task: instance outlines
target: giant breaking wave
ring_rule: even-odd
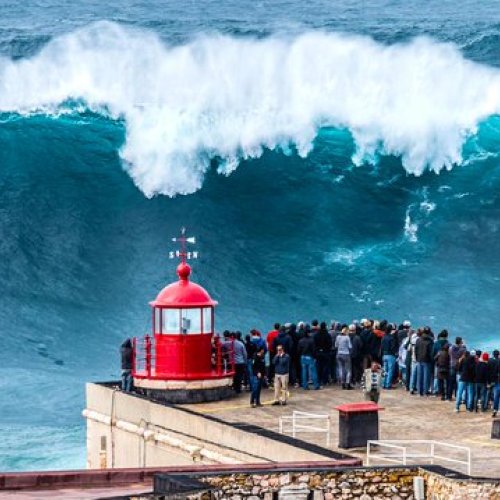
[[[369,38],[312,32],[293,37],[273,37],[257,40],[214,35],[200,36],[181,46],[166,46],[155,33],[129,28],[110,22],[100,22],[52,40],[33,58],[16,61],[0,59],[0,112],[24,114],[41,113],[57,116],[60,112],[75,112],[75,102],[83,102],[87,109],[126,122],[126,139],[120,153],[127,171],[146,196],[188,194],[199,189],[213,159],[217,159],[219,172],[229,175],[243,159],[260,157],[265,148],[289,151],[294,148],[303,157],[310,152],[319,129],[326,127],[349,128],[355,142],[354,163],[375,162],[380,154],[398,155],[408,173],[419,175],[428,167],[436,172],[462,162],[462,148],[468,136],[473,135],[482,119],[500,113],[500,71],[465,60],[457,47],[422,37],[406,44],[387,46],[376,43]]]

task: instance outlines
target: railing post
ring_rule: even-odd
[[[403,465],[406,466],[407,464],[407,455],[406,451],[407,451],[406,447],[403,447]]]
[[[150,377],[151,375],[151,361],[152,357],[151,352],[151,338],[148,334],[145,337],[145,346],[146,354],[145,352],[146,370],[147,376]]]
[[[471,450],[469,447],[467,450],[468,463],[467,461],[467,472],[470,477],[471,473]]]
[[[367,466],[370,466],[370,455],[371,443],[370,439],[367,443]]]
[[[132,352],[132,375],[133,377],[136,373],[136,358],[137,354],[136,353],[137,345],[137,341],[136,337],[133,337],[132,342],[133,349]]]
[[[435,449],[435,445],[434,441],[431,441],[431,465],[434,465],[434,459]]]
[[[222,371],[222,354],[221,343],[219,337],[215,337],[215,341],[216,359],[216,371],[218,375],[220,375]]]
[[[230,355],[230,370],[231,372],[235,372],[235,355],[234,344],[235,342],[233,338],[232,341],[231,347],[232,349]]]

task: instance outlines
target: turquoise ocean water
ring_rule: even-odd
[[[0,470],[85,467],[84,382],[118,377],[118,346],[125,337],[144,334],[150,329],[148,303],[174,276],[174,264],[166,258],[181,224],[198,237],[200,257],[192,274],[220,303],[216,319],[219,328],[267,330],[275,320],[352,319],[364,316],[413,321],[462,335],[471,347],[498,348],[500,274],[500,1],[391,1],[174,1],[170,2],[29,0],[22,2],[0,2],[0,215],[0,366]]]

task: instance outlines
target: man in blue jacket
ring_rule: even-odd
[[[287,401],[290,364],[290,356],[285,351],[282,345],[278,344],[276,347],[276,354],[272,362],[275,369],[275,379],[274,390],[275,392],[273,405],[286,405]]]

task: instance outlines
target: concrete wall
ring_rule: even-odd
[[[121,392],[105,385],[88,383],[86,387],[87,406],[84,415],[87,419],[87,468],[143,467],[163,465],[187,465],[195,463],[213,464],[262,463],[273,461],[331,461],[334,457],[325,450],[300,447],[299,442],[291,443],[291,439],[277,440],[261,434],[247,431],[216,419],[205,417],[176,407],[159,404],[138,396]]]

